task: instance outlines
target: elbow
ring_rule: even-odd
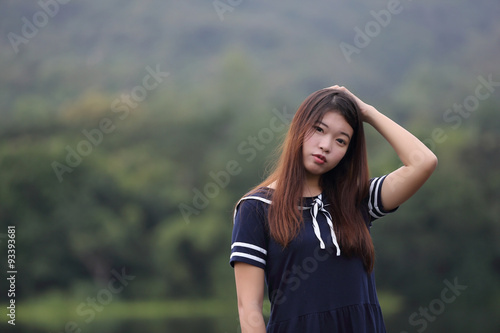
[[[411,156],[410,159],[412,162],[405,166],[412,168],[412,170],[417,172],[423,179],[428,179],[436,169],[438,164],[438,158],[431,150],[427,149],[425,150],[421,150]]]
[[[238,307],[240,323],[243,332],[256,332],[257,330],[260,332],[259,328],[265,329],[265,324],[263,315],[262,311],[262,307],[254,305],[242,304],[238,303]]]
[[[430,167],[432,170],[433,172],[437,167],[438,163],[438,159],[436,155],[432,152],[430,152],[431,157],[430,155],[429,159],[430,161],[429,160]]]
[[[240,314],[244,317],[251,317],[256,315],[257,314],[262,314],[262,303],[256,302],[250,302],[252,303],[238,301],[238,310]]]
[[[241,314],[245,313],[245,312],[247,308],[246,303],[242,301],[239,298],[238,301],[238,312]]]
[[[437,167],[438,163],[438,159],[436,155],[431,151],[429,151],[425,159],[424,160],[424,164],[422,167],[422,168],[428,176],[429,177],[434,172]]]

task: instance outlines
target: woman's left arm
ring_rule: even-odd
[[[365,103],[345,88],[336,86],[337,89],[344,90],[351,95],[356,101],[361,111],[363,117],[363,121],[369,124],[377,130],[389,143],[395,151],[403,164],[403,166],[390,173],[385,179],[381,190],[382,202],[385,210],[391,210],[397,207],[410,198],[425,182],[430,177],[437,165],[437,158],[433,152],[412,134],[392,120],[378,111],[372,106]]]

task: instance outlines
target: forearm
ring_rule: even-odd
[[[346,88],[336,85],[331,87],[345,92],[350,95],[357,104],[361,113],[363,121],[369,124],[373,127],[386,139],[396,152],[405,167],[412,169],[416,168],[421,172],[431,174],[435,168],[437,163],[437,157],[424,144],[409,132],[386,116],[381,113],[374,107],[364,102]]]
[[[382,188],[382,202],[385,209],[390,210],[397,207],[414,195],[421,186],[425,183],[437,166],[437,157],[424,144],[408,131],[374,108],[370,107],[364,114],[364,120],[378,131],[389,143],[393,148],[404,165],[400,168],[390,173],[387,177]]]
[[[372,107],[364,113],[364,120],[379,132],[388,142],[393,148],[401,161],[406,167],[418,169],[419,172],[431,174],[435,167],[437,162],[437,159],[430,149],[428,148],[419,140],[413,135],[395,122]]]

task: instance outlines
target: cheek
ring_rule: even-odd
[[[303,145],[303,149],[309,150],[309,149],[315,145],[315,136],[313,135],[311,135],[304,139]]]
[[[339,150],[335,152],[334,156],[335,164],[337,164],[343,159],[347,152],[347,149],[339,149]]]

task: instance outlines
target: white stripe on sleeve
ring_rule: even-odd
[[[265,265],[266,265],[266,261],[263,259],[256,256],[241,252],[233,252],[230,257],[231,260],[234,257],[243,257],[248,258],[261,263]]]
[[[374,179],[370,185],[369,198],[369,202],[368,204],[370,215],[376,218],[379,218],[387,214],[380,210],[379,204],[380,205],[381,204],[381,200],[379,197],[380,186],[387,175],[384,175],[384,176],[377,178]]]
[[[252,249],[260,252],[266,255],[267,255],[267,250],[252,244],[241,242],[235,242],[231,245],[231,249],[233,249],[235,247],[243,247]]]

